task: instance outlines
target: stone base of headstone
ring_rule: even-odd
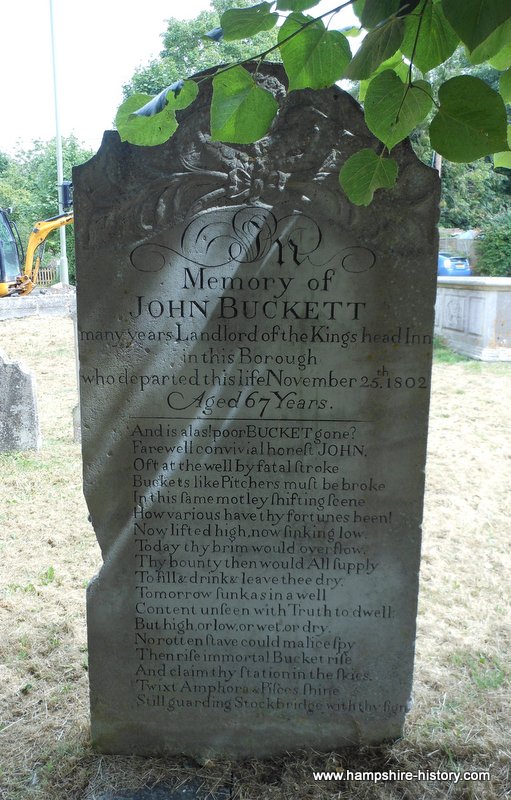
[[[19,362],[10,361],[4,353],[0,352],[0,452],[10,452],[41,449],[41,438],[38,415],[34,375]]]
[[[228,800],[231,796],[231,790],[227,787],[223,787],[211,792],[205,787],[202,782],[194,781],[189,781],[184,784],[180,784],[176,786],[162,785],[134,790],[122,790],[108,793],[97,796],[97,800]]]

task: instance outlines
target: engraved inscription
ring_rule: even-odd
[[[256,145],[234,146],[210,141],[206,113],[209,82],[202,82],[198,103],[185,111],[175,138],[158,148],[132,148],[110,135],[96,158],[79,169],[75,177],[81,405],[85,495],[104,563],[89,587],[87,605],[93,742],[104,752],[150,754],[186,753],[198,758],[266,756],[306,747],[327,750],[345,745],[377,742],[400,735],[411,692],[436,270],[435,219],[437,180],[403,143],[395,148],[402,185],[389,204],[384,191],[368,209],[352,209],[338,189],[338,169],[351,153],[373,142],[352,99],[339,90],[281,94],[282,67],[269,65],[264,79],[282,107],[270,135]],[[296,146],[296,131],[311,145],[306,151]]]

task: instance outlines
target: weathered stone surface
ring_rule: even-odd
[[[5,354],[0,351],[0,452],[7,452],[37,450],[41,447],[41,439],[39,423],[34,375],[19,362],[10,361]]]
[[[283,98],[281,67],[274,66],[266,80],[282,106],[271,135],[256,145],[233,147],[208,139],[208,82],[169,144],[152,149],[130,147],[108,132],[96,158],[74,172],[85,494],[105,564],[87,592],[93,740],[105,752],[261,756],[309,746],[319,750],[399,736],[411,693],[436,271],[437,176],[416,159],[407,143],[394,148],[400,169],[398,192],[380,194],[368,209],[350,207],[338,186],[338,169],[352,152],[375,143],[354,100],[340,90],[300,91]]]
[[[176,787],[168,785],[166,786],[159,785],[151,788],[147,788],[131,791],[127,790],[108,793],[97,798],[97,800],[229,800],[230,792],[229,788],[223,788],[217,789],[214,793],[210,793],[204,786],[204,784],[196,781],[189,781]]]

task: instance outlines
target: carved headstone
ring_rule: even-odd
[[[104,752],[261,756],[308,746],[323,749],[399,736],[411,697],[436,267],[437,178],[404,143],[394,149],[401,173],[394,193],[381,192],[369,209],[350,206],[338,186],[338,170],[347,157],[362,147],[376,145],[353,98],[336,88],[283,95],[281,67],[271,66],[265,79],[282,106],[270,135],[256,145],[231,146],[211,141],[208,132],[209,85],[205,82],[170,143],[148,150],[121,143],[116,133],[107,133],[98,155],[74,173],[76,218],[82,424],[85,494],[105,563],[87,592],[93,741]]]
[[[8,452],[38,450],[41,446],[41,440],[34,375],[19,362],[9,360],[5,354],[0,351],[0,452]]]

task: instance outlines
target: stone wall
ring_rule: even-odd
[[[36,290],[28,295],[16,297],[0,298],[0,320],[23,318],[33,316],[64,316],[74,314],[76,310],[76,297],[74,287],[69,287],[65,290],[50,289],[45,292]]]
[[[511,278],[467,278],[439,277],[438,282],[435,322],[435,333],[443,338],[455,351],[473,358],[486,361],[511,361]]]

